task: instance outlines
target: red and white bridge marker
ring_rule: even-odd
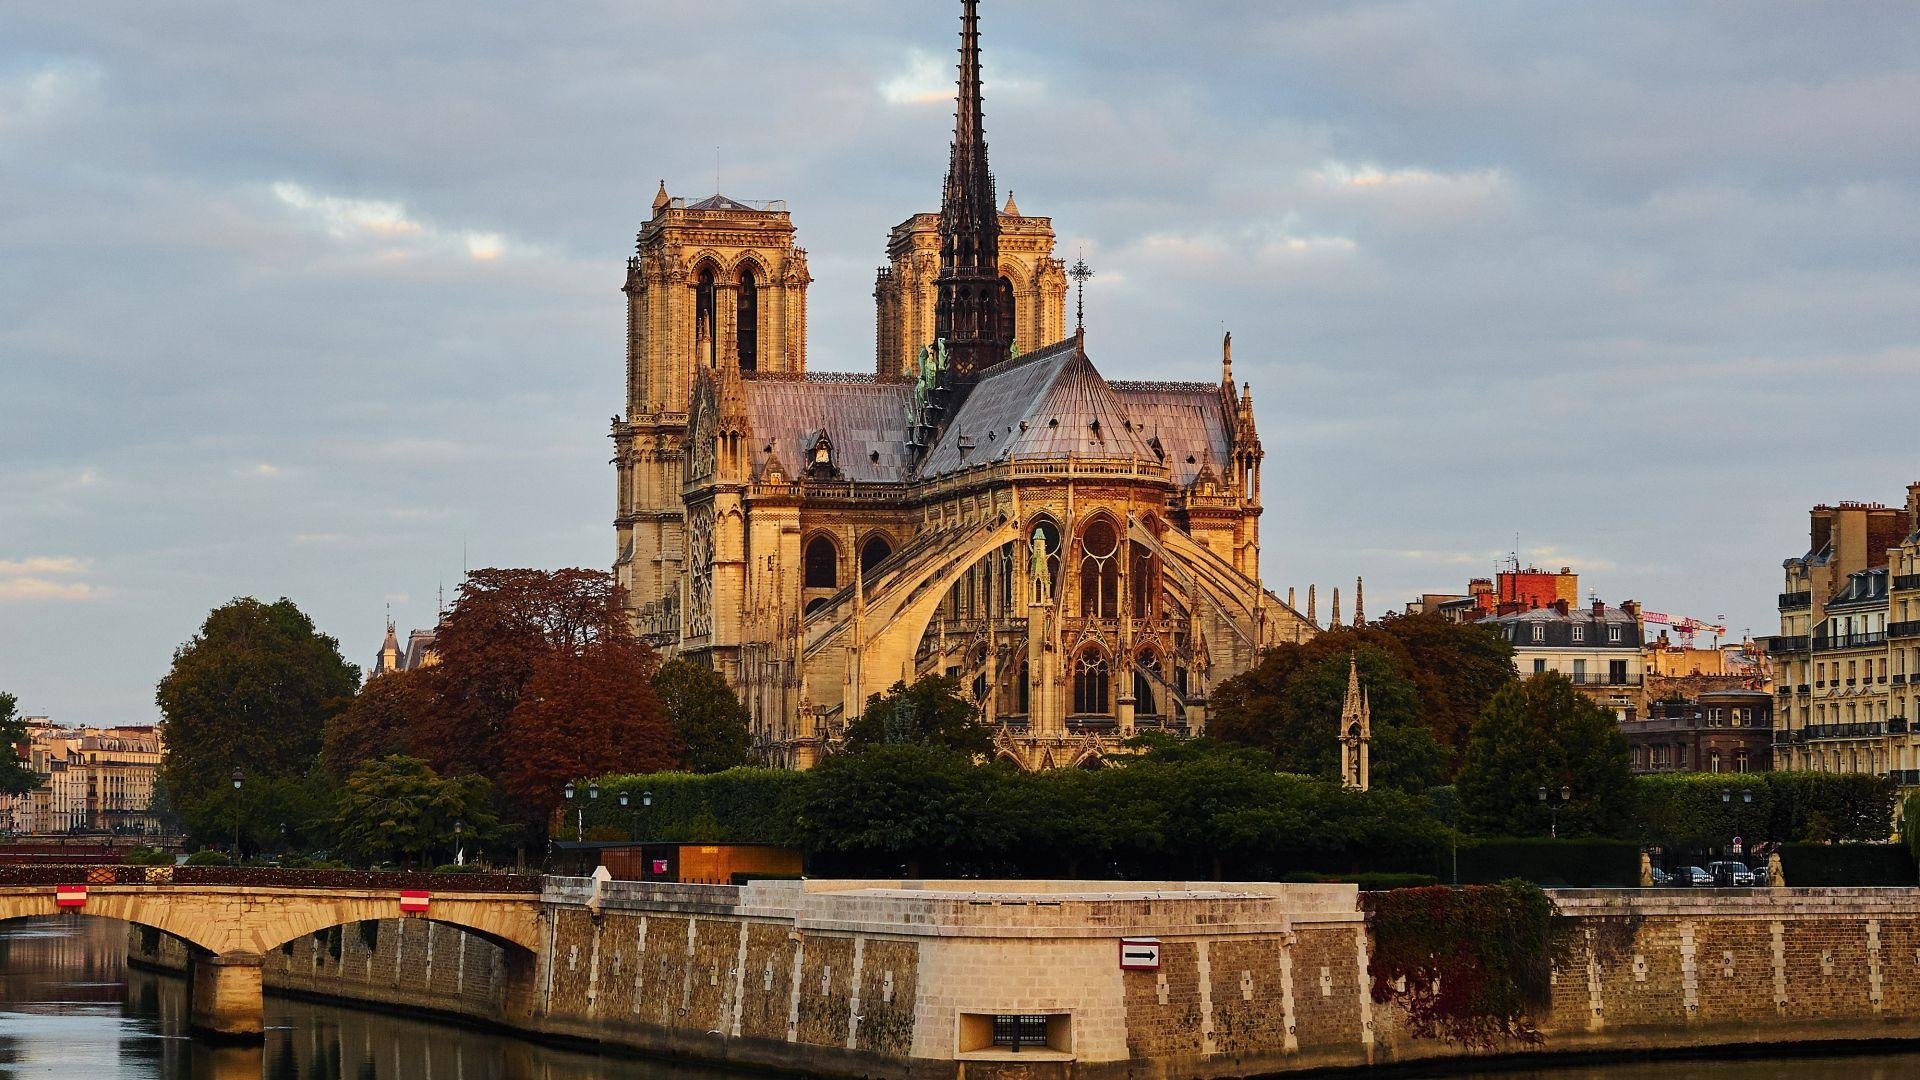
[[[88,889],[83,883],[74,885],[60,885],[56,886],[55,898],[57,907],[61,909],[75,909],[84,907],[87,901]]]
[[[423,890],[402,890],[399,895],[399,908],[404,913],[424,913],[429,910],[430,902],[430,892]]]

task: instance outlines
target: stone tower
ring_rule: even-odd
[[[1349,680],[1339,722],[1341,757],[1341,782],[1343,787],[1363,791],[1368,790],[1370,783],[1370,700],[1361,686],[1357,670],[1357,657],[1350,657]]]
[[[796,246],[794,229],[784,202],[751,204],[717,194],[693,202],[669,196],[662,181],[627,267],[627,390],[625,415],[612,421],[617,482],[616,578],[626,589],[639,633],[659,639],[678,625],[679,581],[686,570],[685,515],[680,493],[684,477],[688,414],[696,371],[724,368],[740,372],[804,372],[806,363],[808,269],[805,250]]]

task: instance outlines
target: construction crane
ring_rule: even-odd
[[[1689,648],[1694,647],[1696,634],[1706,632],[1714,635],[1716,648],[1719,637],[1726,634],[1727,628],[1724,624],[1707,622],[1688,616],[1676,616],[1658,612],[1643,610],[1641,616],[1643,622],[1668,626],[1676,635],[1683,646]],[[1718,619],[1726,619],[1721,614]]]

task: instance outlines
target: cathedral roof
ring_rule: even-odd
[[[820,432],[826,431],[833,447],[833,463],[845,479],[862,482],[897,482],[907,479],[906,417],[912,384],[839,374],[774,378],[762,373],[741,382],[754,439],[752,447],[755,477],[761,476],[769,458],[777,454],[786,470],[805,470]]]
[[[1158,461],[1120,396],[1108,385],[1086,355],[1077,338],[1071,338],[1011,361],[992,366],[984,373],[921,466],[920,476],[932,478],[1011,456],[1030,457],[1074,455],[1085,458]]]
[[[1218,469],[1231,457],[1231,447],[1220,387],[1202,383],[1116,381],[1109,384],[1125,405],[1137,431],[1152,444],[1156,439],[1176,485],[1192,484],[1202,467],[1210,462]]]
[[[752,210],[756,208],[731,198],[717,193],[686,206],[690,210]],[[664,191],[664,183],[661,190]]]

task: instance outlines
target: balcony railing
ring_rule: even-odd
[[[1589,686],[1636,686],[1641,683],[1630,675],[1614,676],[1610,673],[1576,672],[1569,676],[1574,685]]]
[[[1765,638],[1767,652],[1774,656],[1807,652],[1809,648],[1809,638],[1804,635],[1789,636],[1784,634]]]
[[[1920,785],[1920,769],[1903,769],[1901,770],[1889,770],[1887,775],[1899,785],[1904,786]]]
[[[1824,651],[1866,647],[1885,644],[1888,635],[1884,632],[1873,632],[1816,636],[1812,642],[1812,649],[1816,651]]]
[[[1778,609],[1785,610],[1811,607],[1811,591],[1781,592],[1778,597]]]
[[[1908,720],[1903,716],[1889,718],[1887,722],[1888,734],[1907,734],[1909,730]]]
[[[1905,590],[1920,589],[1920,573],[1894,576],[1891,587],[1895,590]]]
[[[1920,620],[1889,623],[1887,629],[1887,637],[1891,639],[1898,639],[1920,637]]]
[[[1877,721],[1835,724],[1809,725],[1801,731],[1803,739],[1807,741],[1830,739],[1844,739],[1878,737],[1888,734],[1888,723]]]

